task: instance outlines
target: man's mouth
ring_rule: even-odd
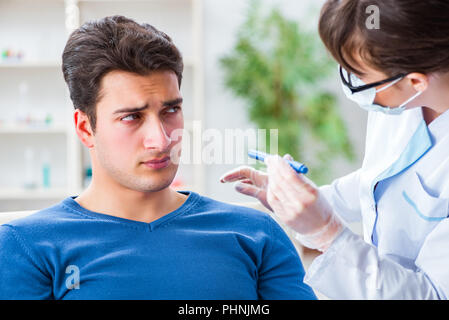
[[[143,162],[146,166],[151,168],[154,169],[159,169],[167,167],[170,163],[170,158],[169,156],[165,156],[167,157],[153,159]]]

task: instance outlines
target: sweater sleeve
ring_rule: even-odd
[[[269,224],[270,224],[271,234],[268,240],[268,245],[264,251],[261,265],[259,269],[258,290],[259,299],[264,300],[313,300],[317,299],[312,289],[306,284],[303,281],[305,273],[301,260],[293,244],[284,231],[271,217]]]
[[[52,290],[51,279],[45,273],[39,263],[39,259],[33,255],[29,247],[25,241],[13,227],[9,225],[2,225],[0,228],[0,299],[5,300],[9,299],[18,300],[52,299]]]

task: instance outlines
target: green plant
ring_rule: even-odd
[[[318,183],[325,181],[330,173],[328,164],[337,156],[343,156],[351,161],[354,157],[352,146],[349,140],[345,126],[338,112],[334,95],[320,88],[320,81],[324,79],[335,66],[328,56],[316,34],[301,30],[298,24],[283,17],[279,9],[275,8],[267,15],[262,14],[262,7],[260,1],[252,1],[247,19],[239,29],[236,45],[230,53],[220,59],[225,75],[226,86],[247,102],[249,117],[259,128],[279,130],[278,147],[279,154],[288,153],[299,161],[304,161],[305,154],[312,154],[311,163],[307,163],[310,169],[310,177]],[[310,147],[309,139],[313,139],[313,151]],[[271,147],[266,140],[267,150]],[[305,153],[304,148],[309,150]]]

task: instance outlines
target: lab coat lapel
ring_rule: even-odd
[[[394,176],[402,172],[411,166],[420,158],[432,147],[432,143],[429,131],[428,132],[427,126],[424,120],[422,121],[409,141],[409,142],[397,160],[386,170],[379,175],[372,183],[372,193],[374,197],[374,186],[379,182]],[[376,204],[375,220],[371,230],[371,235],[370,237],[373,244],[377,245],[377,241],[375,241],[374,236],[378,214]]]
[[[404,112],[401,116],[396,116],[380,114],[372,114],[368,122],[366,151],[363,166],[364,170],[361,176],[361,190],[360,194],[362,207],[364,234],[365,241],[370,242],[377,215],[374,194],[375,185],[379,182],[403,171],[415,162],[430,149],[432,145],[430,135],[422,116],[422,112],[421,107]]]

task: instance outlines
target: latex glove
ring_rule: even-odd
[[[273,211],[271,207],[267,201],[267,195],[268,177],[267,173],[260,171],[248,166],[241,166],[226,173],[220,178],[220,182],[225,183],[232,182],[236,182],[234,186],[236,190],[241,193],[255,198],[259,200],[268,210]]]
[[[267,166],[268,182],[268,187],[266,191],[266,198],[269,205],[282,222],[297,232],[296,238],[305,246],[314,249],[325,251],[344,228],[343,224],[334,213],[331,207],[319,191],[313,182],[303,175],[295,172],[286,161],[286,159],[294,160],[287,154],[284,159],[278,156],[269,156],[264,160]]]

